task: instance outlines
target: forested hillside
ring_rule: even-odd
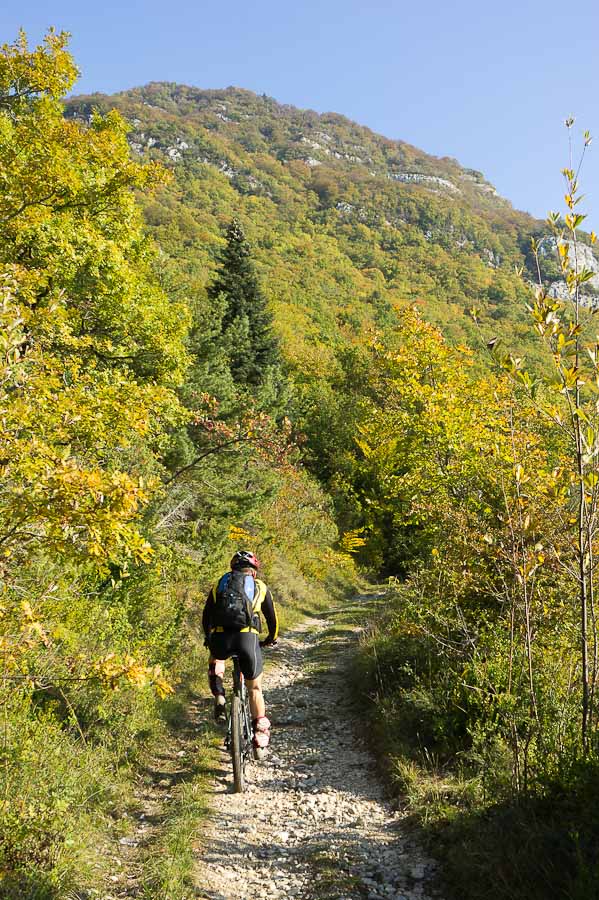
[[[237,225],[211,245],[212,261],[209,273],[198,258],[180,270],[145,234],[138,200],[169,189],[166,171],[131,158],[126,124],[117,113],[94,117],[85,127],[63,117],[62,99],[77,75],[63,35],[50,34],[44,46],[30,51],[23,36],[0,55],[0,99],[2,334],[0,541],[2,545],[0,627],[3,724],[0,859],[3,897],[52,897],[105,876],[109,860],[95,859],[98,835],[111,834],[129,804],[138,766],[172,721],[182,714],[188,690],[206,677],[199,619],[206,591],[239,546],[249,545],[258,553],[288,622],[295,607],[312,608],[353,581],[352,559],[340,543],[329,497],[303,467],[285,410],[291,388],[248,246]],[[202,290],[210,279],[209,293],[189,289],[201,275]]]
[[[158,83],[110,97],[75,98],[67,103],[67,117],[86,123],[94,111],[120,110],[131,126],[128,138],[134,158],[159,162],[172,172],[172,180],[143,205],[146,223],[161,249],[161,277],[171,296],[191,298],[205,354],[210,355],[207,331],[219,314],[205,288],[211,281],[227,223],[237,217],[251,243],[257,270],[271,309],[285,367],[293,386],[286,403],[304,460],[334,499],[337,522],[344,533],[363,528],[371,518],[372,504],[362,496],[363,473],[355,466],[356,428],[368,405],[371,355],[375,346],[393,346],[407,306],[415,308],[430,323],[438,326],[451,344],[480,350],[489,339],[498,339],[540,371],[547,360],[531,329],[526,304],[539,271],[551,292],[563,293],[563,277],[548,226],[512,208],[478,172],[461,168],[455,160],[434,158],[405,143],[384,138],[338,115],[299,110],[237,88],[215,91]],[[362,552],[362,561],[391,575],[405,570],[402,553],[382,553],[376,538],[365,535],[371,551]],[[599,289],[599,276],[584,284],[590,303]],[[477,351],[470,360],[478,371],[487,366],[485,354]],[[533,236],[540,242],[536,260],[530,247]],[[219,393],[208,371],[206,389]]]
[[[287,622],[355,588],[358,578],[392,578],[391,604],[362,641],[358,679],[379,754],[395,790],[429,828],[457,897],[486,898],[498,858],[503,878],[492,883],[496,898],[591,897],[596,889],[597,823],[594,808],[599,644],[594,603],[599,476],[598,355],[592,310],[598,290],[594,235],[583,234],[578,175],[566,169],[566,215],[543,224],[514,209],[476,172],[375,134],[339,115],[297,110],[237,88],[216,91],[159,83],[115,95],[67,98],[77,75],[63,36],[50,33],[43,47],[30,50],[23,35],[0,55],[0,270],[2,294],[0,551],[1,555],[0,639],[3,710],[0,870],[5,897],[57,898],[103,882],[107,862],[91,850],[114,836],[144,756],[178,720],[206,665],[197,622],[206,589],[240,545],[256,550]],[[518,855],[532,845],[535,863]]]
[[[530,251],[530,235],[543,233],[542,224],[513,209],[478,172],[461,168],[454,160],[433,158],[403,142],[385,139],[339,115],[297,110],[237,88],[213,92],[161,82],[110,97],[75,98],[67,103],[67,115],[86,122],[94,110],[118,109],[130,123],[129,141],[136,158],[160,161],[172,170],[175,181],[145,206],[145,218],[164,251],[176,259],[184,258],[196,291],[210,276],[224,223],[238,215],[254,247],[260,274],[273,309],[286,358],[301,372],[309,374],[316,355],[319,369],[340,349],[368,328],[384,329],[394,324],[396,307],[415,302],[454,340],[476,339],[468,311],[475,301],[485,322],[517,343],[527,342],[522,301],[526,295],[513,269],[528,264],[530,276],[536,275]],[[560,272],[551,253],[543,255],[543,270],[553,280]],[[326,357],[313,349],[316,343],[327,345]]]

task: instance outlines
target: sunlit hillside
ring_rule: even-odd
[[[518,350],[529,341],[523,324],[526,290],[513,271],[523,265],[536,278],[530,250],[530,236],[543,234],[543,224],[513,209],[477,171],[462,168],[454,159],[432,157],[406,143],[385,138],[335,113],[319,114],[279,104],[271,98],[236,88],[208,91],[167,83],[155,83],[110,97],[99,95],[71,99],[67,107],[68,115],[88,119],[94,110],[118,109],[130,123],[129,143],[136,158],[159,160],[173,170],[174,181],[145,207],[146,220],[165,253],[182,262],[186,287],[200,294],[210,274],[223,223],[238,215],[254,247],[263,282],[276,315],[287,358],[301,370],[332,364],[332,353],[360,330],[393,327],[395,309],[409,303],[421,304],[426,316],[455,341],[478,342],[468,310],[474,305],[481,309],[480,322],[495,335],[504,335]],[[558,269],[551,246],[543,257],[545,277],[558,280]]]

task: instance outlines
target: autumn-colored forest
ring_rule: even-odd
[[[598,892],[597,741],[599,653],[595,591],[599,485],[599,349],[595,332],[595,236],[585,233],[581,199],[588,135],[564,171],[565,211],[543,223],[513,209],[479,173],[374,134],[341,116],[297,110],[239,89],[208,91],[160,82],[114,96],[71,97],[78,73],[65,35],[50,32],[42,46],[30,48],[23,33],[0,53],[0,587],[0,896],[64,900],[102,888],[108,863],[96,849],[115,837],[146,753],[177,729],[191,695],[206,690],[199,618],[206,590],[237,547],[250,545],[260,557],[287,624],[354,593],[367,581],[390,585],[384,607],[367,626],[356,657],[356,684],[389,789],[408,807],[421,837],[442,863],[446,894],[462,898],[591,898]]]

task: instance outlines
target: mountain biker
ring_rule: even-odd
[[[250,551],[240,550],[233,555],[230,565],[231,571],[224,574],[209,592],[203,611],[202,622],[206,644],[210,651],[208,670],[209,687],[215,699],[214,713],[217,720],[225,717],[225,692],[222,679],[225,671],[225,660],[234,654],[238,656],[241,670],[246,681],[252,718],[254,752],[257,758],[263,756],[270,739],[270,722],[266,716],[262,685],[263,661],[260,647],[275,644],[278,633],[278,619],[272,595],[267,586],[256,576],[260,563],[256,556]],[[268,630],[268,637],[260,642],[259,635],[261,628],[260,613],[263,613]]]

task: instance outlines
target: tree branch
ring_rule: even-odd
[[[192,469],[207,457],[223,450],[228,447],[241,443],[247,439],[247,435],[243,435],[238,437],[210,449],[201,454],[188,464],[178,470],[168,479],[163,483],[166,487],[186,472]]]

